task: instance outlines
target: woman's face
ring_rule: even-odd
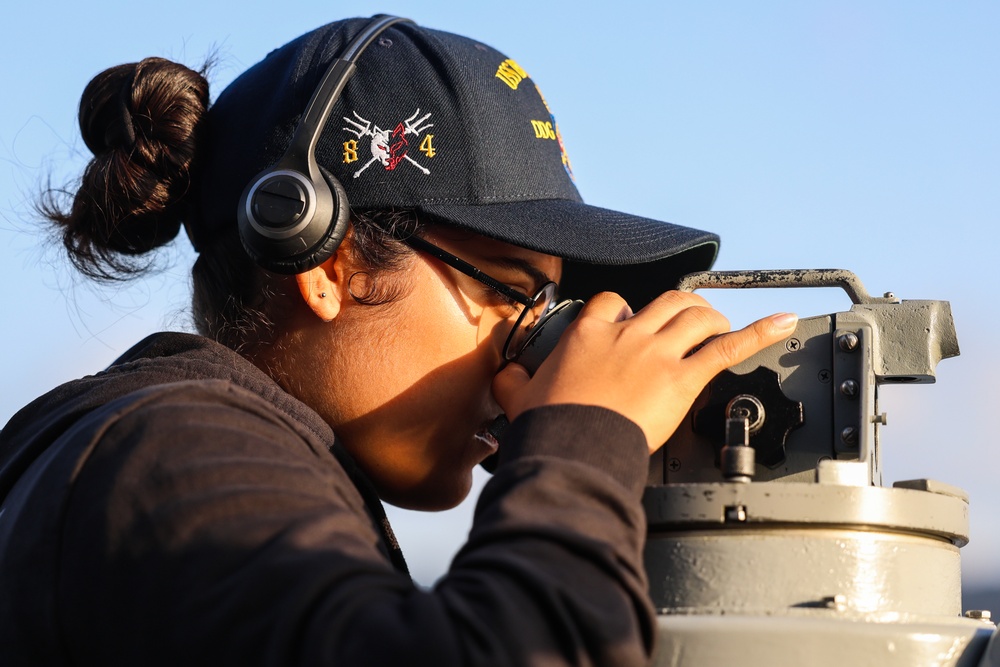
[[[313,324],[308,335],[315,380],[301,398],[318,410],[373,482],[383,499],[396,505],[417,509],[447,509],[459,503],[470,491],[473,467],[495,451],[496,445],[485,429],[502,411],[491,395],[491,381],[501,365],[501,350],[520,308],[486,285],[419,251],[401,273],[380,278],[403,281],[401,294],[387,305],[364,306],[347,297],[332,322]],[[461,258],[492,277],[531,297],[548,280],[559,281],[561,259],[464,232],[437,230],[428,234],[426,239]]]

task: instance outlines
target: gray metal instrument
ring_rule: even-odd
[[[700,272],[684,277],[678,289],[789,287],[842,287],[854,303],[848,311],[801,319],[792,335],[714,378],[673,436],[652,459],[644,501],[649,526],[645,558],[652,599],[659,612],[656,665],[686,666],[737,665],[914,665],[1000,667],[1000,638],[987,610],[962,610],[959,548],[968,542],[968,497],[963,490],[928,478],[882,485],[879,430],[888,420],[878,409],[878,387],[888,384],[934,383],[937,362],[960,353],[948,302],[870,296],[854,274],[841,270]],[[563,302],[540,325],[518,361],[536,369],[583,305],[578,302]]]

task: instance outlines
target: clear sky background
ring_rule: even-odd
[[[612,2],[506,0],[501,2],[222,2],[178,0],[169,3],[53,0],[7,6],[0,34],[0,265],[0,425],[27,401],[59,382],[101,369],[143,335],[166,328],[187,330],[188,270],[193,258],[183,235],[159,260],[164,269],[158,276],[115,289],[95,287],[74,276],[58,247],[45,237],[33,216],[32,203],[48,178],[60,186],[78,176],[88,156],[76,125],[76,105],[89,78],[109,66],[156,54],[198,67],[213,50],[221,57],[212,77],[214,93],[273,48],[329,20],[385,12],[409,16],[425,26],[462,33],[490,44],[517,60],[540,86],[557,117],[580,190],[588,202],[718,232],[724,241],[716,269],[843,268],[855,271],[873,295],[891,290],[904,299],[945,299],[952,303],[963,355],[940,363],[937,385],[895,387],[881,396],[890,423],[882,432],[886,481],[930,476],[970,492],[972,543],[963,550],[963,568],[969,584],[1000,586],[1000,442],[997,438],[1000,308],[997,303],[997,229],[1000,224],[1000,3],[899,1]],[[425,515],[392,511],[393,522],[418,580],[428,583],[442,572],[468,529],[471,503],[449,513]],[[779,309],[812,316],[849,308],[847,297],[835,290],[769,291],[706,293],[737,325]]]

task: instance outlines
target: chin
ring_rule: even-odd
[[[473,478],[471,469],[463,473],[452,473],[444,479],[436,478],[429,478],[421,483],[403,490],[390,491],[380,490],[380,496],[384,501],[403,509],[434,512],[452,509],[459,505],[470,493],[472,486]]]

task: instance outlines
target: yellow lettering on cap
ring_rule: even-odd
[[[550,121],[531,120],[531,122],[536,138],[545,139],[556,140],[556,134]]]
[[[358,160],[357,147],[357,140],[350,140],[343,143],[344,152],[343,157],[343,163],[348,164]]]
[[[433,145],[434,134],[426,134],[424,137],[419,146],[418,150],[424,153],[429,158],[433,158],[436,154],[437,151]]]
[[[495,76],[500,79],[512,89],[516,90],[521,81],[528,78],[528,74],[512,59],[507,59],[500,64]]]

